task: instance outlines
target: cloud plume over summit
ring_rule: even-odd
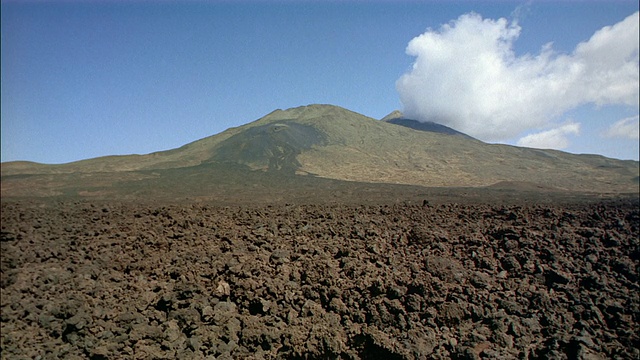
[[[512,47],[520,34],[520,26],[503,18],[496,20],[483,18],[477,13],[466,14],[436,30],[430,29],[410,41],[406,50],[407,54],[416,57],[412,69],[401,77],[396,84],[406,115],[424,121],[435,121],[486,141],[503,141],[522,136],[524,132],[552,127],[552,122],[569,110],[585,104],[605,105],[620,104],[638,107],[639,98],[639,14],[638,11],[617,24],[600,29],[588,40],[579,44],[569,55],[555,52],[549,42],[537,55],[516,55]],[[565,125],[546,133],[546,137],[577,132],[577,128],[569,128]],[[528,138],[525,143],[537,144],[542,135]],[[547,145],[552,143],[541,141]]]

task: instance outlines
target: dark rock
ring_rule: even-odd
[[[546,279],[546,285],[551,287],[557,284],[564,285],[569,284],[572,280],[572,276],[568,273],[563,271],[551,269],[551,270],[547,271],[545,275]]]
[[[639,231],[637,203],[607,200],[602,204],[588,203],[509,206],[474,204],[438,204],[402,203],[382,205],[274,205],[270,207],[222,207],[193,203],[154,205],[110,202],[103,204],[58,202],[42,206],[2,201],[0,254],[2,342],[2,358],[204,358],[359,358],[420,359],[429,358],[562,359],[639,358],[637,316],[640,306],[638,290]]]

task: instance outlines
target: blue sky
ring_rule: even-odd
[[[576,153],[596,153],[612,157],[638,160],[637,90],[619,90],[619,83],[638,86],[638,51],[619,40],[608,53],[620,54],[620,63],[610,64],[597,60],[599,48],[583,55],[576,48],[580,42],[587,43],[596,32],[606,35],[627,34],[637,21],[638,1],[551,2],[393,1],[186,2],[170,1],[2,1],[1,14],[1,161],[26,160],[47,163],[62,163],[106,155],[144,153],[170,149],[255,120],[274,110],[318,103],[335,104],[377,119],[399,108],[422,120],[438,120],[491,142],[557,148]],[[550,100],[543,95],[554,80],[584,62],[587,74],[564,80],[568,90]],[[469,70],[469,56],[486,53],[491,65]],[[452,51],[439,54],[430,44],[438,44]],[[509,81],[487,77],[488,70]],[[408,44],[416,37],[412,53],[407,55]],[[518,102],[519,88],[528,100]],[[616,75],[604,80],[597,77],[604,73]],[[539,110],[535,117],[522,114]],[[546,59],[542,49],[548,42]]]

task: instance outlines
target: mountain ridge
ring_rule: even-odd
[[[606,193],[637,192],[638,162],[608,158],[598,155],[577,155],[555,150],[532,149],[500,144],[487,144],[464,134],[449,134],[438,128],[415,129],[402,124],[393,124],[392,119],[403,119],[401,112],[380,121],[334,105],[314,104],[284,110],[277,109],[257,120],[192,142],[175,149],[140,155],[108,156],[55,165],[21,162],[2,163],[2,194],[10,196],[16,188],[26,189],[28,184],[54,189],[43,193],[61,193],[55,187],[75,188],[77,184],[90,188],[111,187],[146,181],[160,186],[164,175],[178,176],[181,171],[203,179],[215,172],[232,171],[231,178],[243,172],[265,173],[270,172],[300,180],[307,176],[342,181],[436,187],[484,187],[496,184],[526,182],[542,188]],[[215,181],[224,182],[224,177]]]

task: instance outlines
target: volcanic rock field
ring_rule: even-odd
[[[637,198],[561,205],[548,204],[498,205],[423,202],[358,205],[311,205],[289,204],[242,206],[99,202],[3,202],[1,210],[1,358],[6,359],[540,359],[636,359],[640,358],[639,213]]]

